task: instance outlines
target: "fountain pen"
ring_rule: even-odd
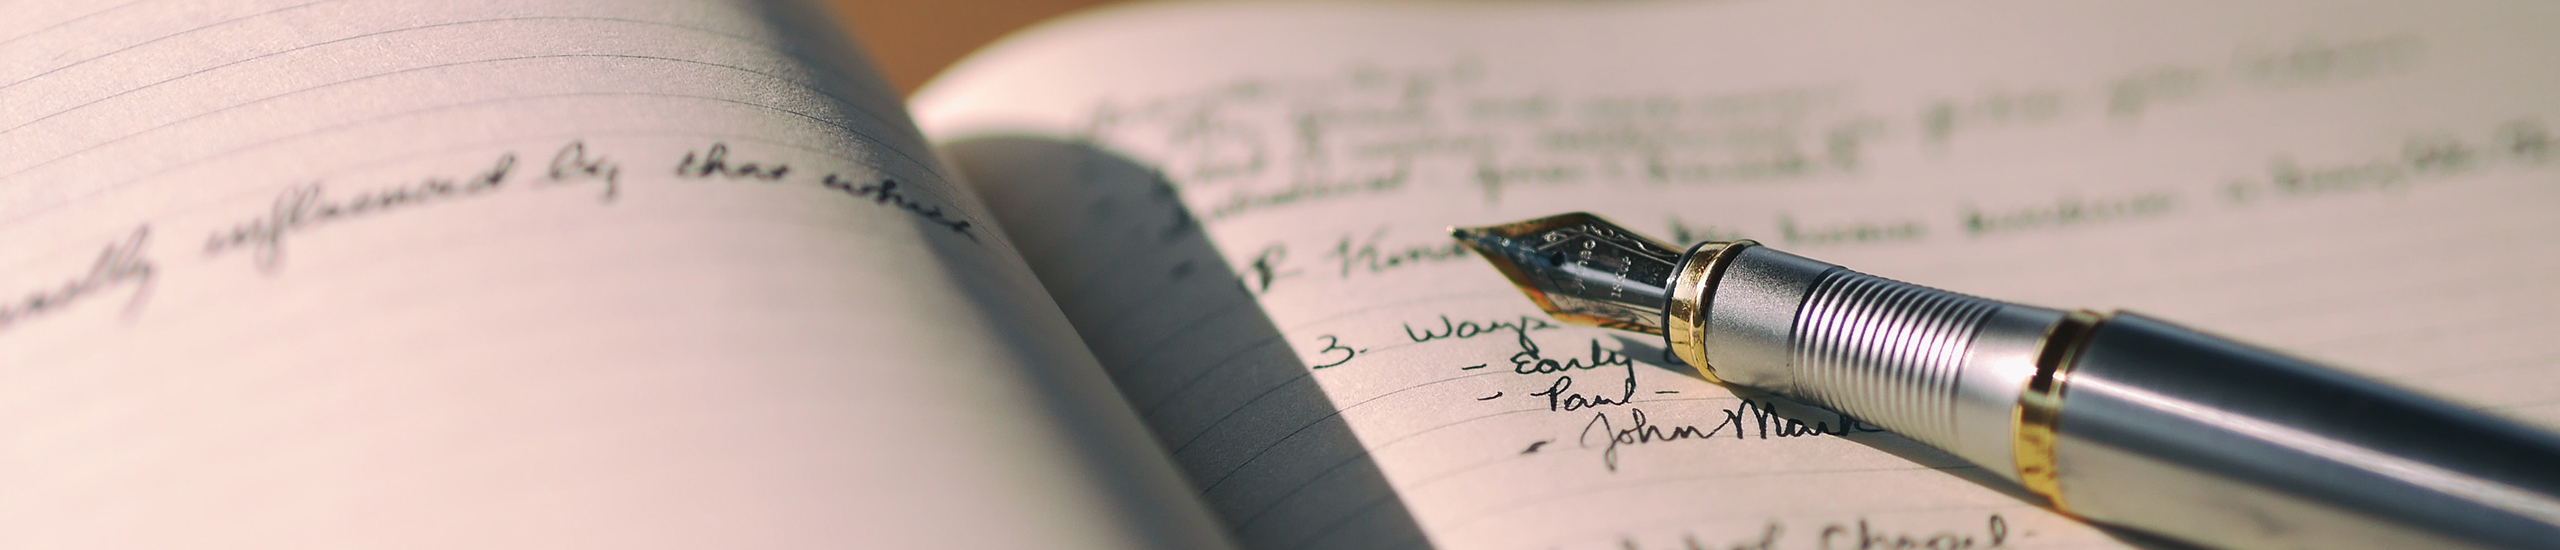
[[[1451,230],[1454,236],[1487,259],[1543,310],[1562,321],[1664,336],[1670,352],[1711,382],[1753,389],[1850,415],[1971,462],[2041,497],[2044,505],[2080,519],[2217,548],[2560,548],[2560,436],[2320,365],[2130,312],[2065,311],[1991,300],[1881,278],[1741,240],[1676,248],[1587,214],[1575,213],[1491,227]]]

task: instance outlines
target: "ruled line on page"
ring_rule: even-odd
[[[1274,449],[1287,444],[1306,431],[1327,421],[1336,419],[1372,403],[1408,392],[1446,383],[1455,382],[1499,373],[1480,374],[1456,376],[1419,384],[1405,386],[1382,394],[1367,397],[1346,405],[1338,405],[1336,410],[1320,417],[1313,421],[1301,424],[1275,439],[1272,444],[1252,453],[1234,468],[1218,474],[1202,488],[1203,492],[1212,491],[1236,472],[1252,466]],[[1313,383],[1310,378],[1298,378],[1282,384]],[[1378,447],[1369,445],[1369,452],[1373,452]]]
[[[735,40],[740,43],[764,49],[769,53],[782,56],[790,53],[750,38],[697,27],[635,19],[581,16],[528,16],[449,22],[377,31],[318,42],[309,43],[225,62],[146,84],[116,91],[0,130],[1,135],[109,100],[177,81],[189,79],[238,65],[311,49],[357,40],[412,32],[482,24],[545,21],[580,21],[626,23],[691,31]],[[803,82],[793,78],[738,66],[693,59],[627,54],[554,54],[485,59],[416,67],[409,69],[382,73],[305,88],[297,92],[418,70],[464,65],[474,62],[489,62],[524,59],[584,57],[616,57],[688,62],[737,70],[790,82],[839,101],[845,107],[865,115],[877,124],[887,124],[889,120],[857,103],[826,91],[817,82]],[[837,80],[826,84],[861,86],[859,81],[823,69],[820,74]]]
[[[358,128],[393,119],[430,115],[466,108],[512,105],[532,100],[592,97],[653,97],[686,100],[695,100],[757,108],[800,117],[836,128],[862,140],[878,144],[886,142],[843,123],[777,106],[717,97],[651,92],[574,92],[510,97],[443,105],[377,116],[362,120],[337,124],[262,141],[177,165],[173,169],[195,163],[221,159],[230,155],[332,132]],[[908,167],[939,178],[931,169],[933,165],[902,152],[893,154],[908,163]],[[0,221],[2,226],[26,218],[33,214],[22,214]],[[34,209],[40,211],[61,206],[68,203],[59,202]],[[58,161],[74,157],[67,156],[54,159]],[[92,191],[81,196],[93,195],[99,191]]]
[[[18,418],[36,462],[6,471],[24,497],[66,505],[9,512],[31,527],[7,537],[147,547],[210,537],[260,546],[364,546],[367,540],[605,537],[630,546],[728,534],[831,547],[853,539],[962,541],[972,546],[1218,543],[1220,534],[1073,344],[1074,332],[1050,316],[1006,317],[1051,306],[999,240],[976,247],[930,225],[946,215],[993,230],[977,206],[950,184],[889,97],[846,86],[825,87],[854,101],[799,90],[831,61],[867,80],[858,51],[791,56],[658,26],[574,24],[593,33],[527,33],[535,22],[350,42],[167,81],[164,77],[353,25],[389,26],[459,15],[492,17],[566,9],[644,19],[666,15],[788,43],[836,46],[822,20],[795,27],[753,0],[695,5],[662,0],[329,3],[132,46],[119,30],[136,35],[277,8],[273,0],[145,3],[155,20],[113,12],[8,45],[0,194],[0,254],[72,243],[103,235],[151,235],[155,283],[114,287],[0,333],[11,403],[40,408],[69,402],[105,423]],[[317,82],[458,57],[580,53],[606,43],[666,44],[667,55],[797,76],[795,84],[687,63],[597,57],[461,66],[236,108],[223,105]],[[877,483],[922,483],[967,514],[926,507],[856,522],[773,510],[845,510],[879,502]],[[91,284],[75,258],[0,273],[8,299]],[[214,251],[227,235],[238,242],[300,238],[291,263],[256,265],[246,245]],[[201,478],[207,461],[233,465],[271,483],[152,483]],[[98,527],[105,516],[198,519],[147,533]],[[265,513],[315,491],[351,504],[301,515]],[[507,504],[549,500],[581,514],[567,520],[510,513]],[[1020,528],[956,535],[935,521],[986,520]],[[590,157],[552,152],[582,151],[624,162],[620,171],[578,172]],[[55,108],[158,80],[166,83],[55,114]],[[117,317],[126,290],[150,295],[140,317]],[[820,153],[723,138],[743,134],[816,146]],[[220,106],[218,113],[132,137],[127,132]],[[730,165],[678,161],[726,145]],[[991,475],[1059,482],[971,488]],[[672,509],[648,494],[704,495]],[[123,182],[61,206],[49,204],[107,182]],[[883,440],[944,455],[882,452]],[[41,475],[64,468],[101,474],[73,480]],[[869,118],[834,103],[872,106]],[[153,460],[115,460],[140,448]],[[866,181],[838,186],[835,171]],[[148,391],[111,391],[136,380]]]
[[[318,0],[310,2],[286,6],[237,18],[217,22],[155,37],[94,56],[80,59],[39,72],[26,78],[0,85],[0,91],[42,78],[57,72],[158,42],[235,23],[342,0]]]
[[[530,60],[595,58],[616,59],[644,59],[695,64],[735,70],[752,74],[764,74],[741,68],[692,60],[610,54],[558,54],[469,61],[413,68],[295,90],[197,114],[106,140],[0,175],[4,179],[146,134],[258,104],[331,87],[437,69]],[[618,92],[589,92],[520,96],[514,99],[587,95],[652,95],[710,100],[764,108],[793,115],[839,128],[883,147],[889,146],[888,141],[856,130],[851,122],[844,122],[775,105],[698,95],[622,91]],[[931,163],[923,161],[902,150],[894,152],[914,169],[940,177]],[[485,101],[448,105],[381,116],[371,120],[382,120],[402,116],[436,111],[451,107],[489,103]],[[811,89],[815,93],[850,106],[846,100]],[[351,123],[324,128],[329,129],[355,126]]]
[[[0,41],[0,47],[4,47],[10,44],[97,16],[116,11],[152,0],[128,0],[126,2],[81,15],[55,22],[44,27]]]
[[[433,149],[409,151],[340,164],[308,174],[307,179],[334,180],[352,174],[399,163],[460,153],[500,149],[512,144],[539,143],[550,145],[585,138],[624,138],[628,137],[693,138],[740,143],[753,143],[794,150],[851,165],[859,165],[862,159],[846,156],[830,146],[767,139],[764,135],[680,130],[633,130],[629,131],[564,131],[518,134],[470,142],[446,145]],[[160,215],[183,217],[227,208],[229,204],[273,196],[276,190],[268,188],[244,188],[197,203],[159,211]],[[95,249],[88,243],[60,242],[22,256],[0,257],[0,273],[19,270],[40,259],[92,254]],[[947,202],[952,199],[936,190],[934,199]],[[8,223],[0,223],[0,228],[8,227]]]
[[[1188,393],[1191,388],[1208,377],[1236,363],[1252,350],[1277,345],[1285,348],[1289,343],[1284,335],[1256,341],[1245,349],[1240,349],[1217,360],[1205,363],[1187,376],[1176,388],[1162,396],[1140,397],[1152,400],[1140,407],[1150,415],[1165,404]],[[1283,333],[1298,331],[1347,316],[1396,310],[1415,304],[1457,300],[1482,297],[1499,296],[1499,292],[1476,292],[1463,294],[1429,297],[1389,304],[1381,304],[1333,314],[1315,321],[1283,329]],[[1134,376],[1143,371],[1134,365],[1150,364],[1143,359],[1155,357],[1153,351],[1132,363],[1126,370]],[[1244,314],[1256,311],[1238,308],[1223,310],[1229,314]],[[1178,348],[1167,346],[1152,349],[1160,351],[1170,351]],[[1268,395],[1269,389],[1261,395]]]

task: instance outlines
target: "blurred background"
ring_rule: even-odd
[[[871,56],[878,68],[903,94],[910,94],[935,74],[967,54],[1011,32],[1081,8],[1114,3],[1110,0],[826,0]]]

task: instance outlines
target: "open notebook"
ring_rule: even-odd
[[[0,26],[0,430],[0,547],[802,547],[2081,548],[2128,542],[2051,513],[1989,475],[1851,418],[1700,383],[1650,341],[1552,324],[1443,229],[1586,210],[1680,241],[1745,238],[1888,277],[2046,306],[2131,308],[2310,356],[2549,427],[2560,421],[2560,153],[2552,139],[2560,9],[2494,2],[2051,5],[2027,1],[1148,5],[1075,16],[978,53],[903,107],[820,15],[797,5],[741,1],[136,0],[8,5]]]

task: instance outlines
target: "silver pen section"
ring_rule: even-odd
[[[2133,313],[2065,311],[1990,300],[1876,277],[1744,241],[1703,243],[1681,250],[1584,214],[1570,214],[1486,228],[1452,230],[1454,235],[1493,263],[1542,309],[1566,321],[1662,335],[1673,352],[1711,381],[1761,390],[1852,415],[1970,461],[2048,499],[2047,506],[2085,519],[2220,548],[2560,548],[2560,437],[2388,385]]]

